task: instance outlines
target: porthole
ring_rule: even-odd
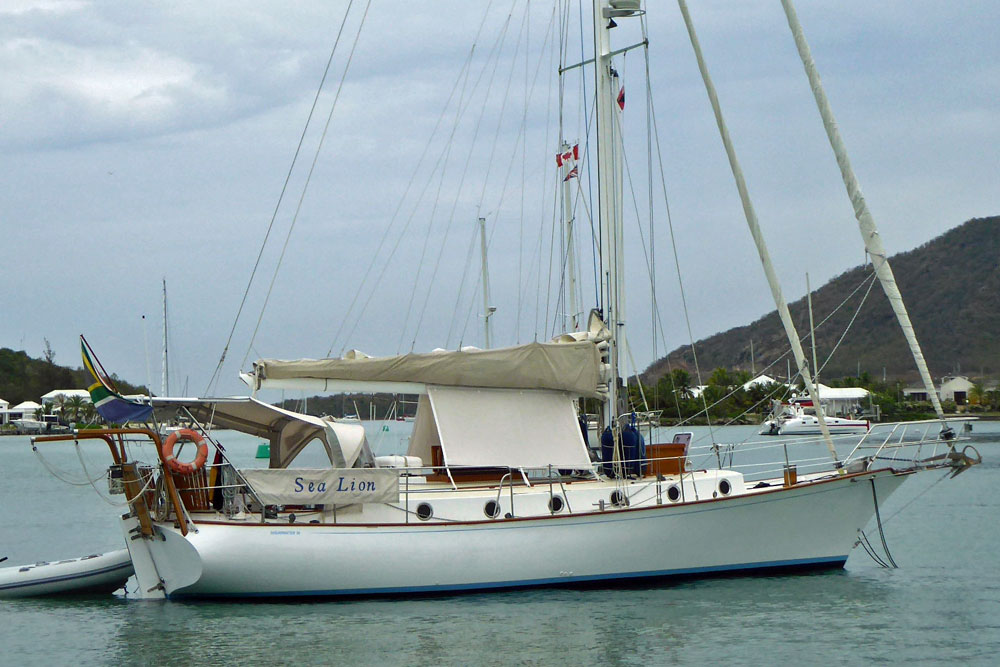
[[[611,493],[610,497],[610,501],[612,505],[617,506],[628,506],[628,499],[620,490],[616,490]]]
[[[668,499],[672,502],[677,502],[681,497],[681,493],[679,487],[675,485],[671,485],[667,490],[667,495]]]
[[[430,519],[433,515],[433,510],[430,504],[426,503],[420,503],[416,509],[416,514],[419,519],[423,521]]]
[[[562,497],[558,495],[553,495],[550,499],[548,503],[548,507],[551,513],[556,513],[560,512],[563,508],[565,503]]]
[[[718,489],[719,487],[719,493],[724,496],[727,496],[731,493],[732,489],[730,482],[726,479],[724,479],[719,482]]]
[[[485,516],[491,519],[497,518],[500,514],[501,509],[499,503],[494,500],[491,500],[484,504],[484,512]]]

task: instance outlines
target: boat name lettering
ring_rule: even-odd
[[[340,477],[337,490],[339,492],[357,491],[368,492],[376,492],[376,485],[374,481],[368,480],[361,480],[359,481],[353,478],[345,485],[345,477]]]
[[[317,492],[320,493],[325,493],[327,489],[327,486],[325,481],[316,482],[311,480],[305,480],[301,477],[296,477],[294,482],[295,486],[295,492],[298,493],[306,490],[311,493]]]

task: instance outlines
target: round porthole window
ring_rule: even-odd
[[[720,481],[718,488],[719,488],[719,493],[724,496],[727,496],[731,493],[732,489],[731,485],[729,481],[725,479]]]
[[[484,513],[486,517],[493,519],[498,517],[500,513],[500,508],[499,504],[495,500],[491,500],[484,504]]]
[[[620,490],[616,490],[611,493],[610,497],[610,501],[612,505],[617,506],[628,506],[628,499]]]
[[[550,499],[548,503],[548,507],[551,513],[558,513],[563,509],[564,505],[564,501],[562,497],[558,495],[553,495]]]
[[[681,498],[681,493],[679,487],[675,485],[671,485],[667,490],[667,495],[668,499],[672,502],[676,502]]]
[[[423,521],[430,519],[433,515],[433,510],[430,504],[426,503],[420,503],[416,509],[416,514],[419,519]]]

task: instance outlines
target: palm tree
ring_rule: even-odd
[[[986,397],[986,391],[982,382],[976,382],[970,387],[968,396],[970,404],[979,405],[984,404]]]
[[[88,423],[94,422],[97,415],[96,409],[92,403],[88,402],[84,402],[81,412],[84,421]]]
[[[58,412],[60,416],[60,421],[67,422],[66,415],[66,408],[67,398],[65,394],[58,394],[54,400],[54,412]]]
[[[79,396],[72,396],[65,401],[63,409],[63,418],[68,422],[72,423],[78,421],[81,416],[84,406],[88,404]]]
[[[679,368],[672,369],[671,377],[674,390],[682,398],[688,398],[691,394],[691,376],[686,370]]]

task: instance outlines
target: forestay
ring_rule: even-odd
[[[592,465],[584,442],[571,395],[563,392],[536,390],[513,390],[430,386],[427,400],[421,402],[408,455],[420,456],[425,463],[432,460],[431,446],[440,444],[445,464],[451,466],[543,468],[549,465],[571,469],[590,469]]]
[[[340,505],[362,503],[390,503],[399,501],[398,473],[394,470],[333,468],[327,469],[241,469],[241,475],[254,491],[257,498],[265,505]]]

